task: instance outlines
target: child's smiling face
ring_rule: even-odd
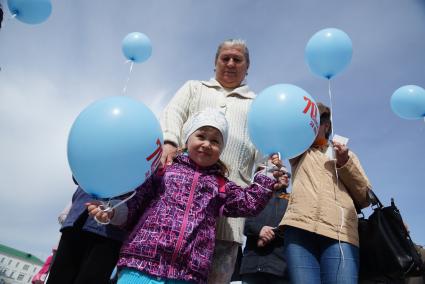
[[[218,162],[220,155],[224,145],[222,133],[217,129],[213,127],[209,126],[205,126],[198,129],[188,137],[187,146],[189,156],[198,166],[202,167],[206,167],[211,166]]]

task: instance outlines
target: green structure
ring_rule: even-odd
[[[31,254],[0,244],[0,284],[10,284],[31,283],[31,279],[39,270],[43,264],[43,261]]]

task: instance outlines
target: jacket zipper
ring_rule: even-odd
[[[177,256],[178,253],[181,247],[185,230],[186,230],[188,218],[189,213],[193,199],[194,194],[200,173],[199,172],[195,172],[194,178],[191,186],[189,198],[186,206],[182,225],[180,230],[178,239],[172,258],[168,274],[171,276],[173,271],[173,266],[176,260]]]

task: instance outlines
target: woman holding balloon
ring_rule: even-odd
[[[299,156],[290,160],[293,176],[292,191],[287,210],[280,224],[280,229],[284,230],[285,251],[291,283],[357,283],[359,262],[357,218],[355,204],[362,208],[368,205],[367,193],[371,186],[355,154],[347,149],[346,145],[328,141],[332,131],[330,116],[330,109],[323,104],[317,103],[320,115],[320,124],[316,138],[312,146]],[[335,159],[326,154],[328,147],[333,147]]]
[[[371,186],[355,154],[349,150],[345,145],[329,141],[332,130],[330,109],[321,103],[316,104],[313,98],[301,88],[288,84],[279,84],[266,89],[254,100],[249,114],[248,121],[252,141],[263,153],[279,152],[290,161],[293,175],[292,190],[288,206],[279,228],[283,230],[286,260],[291,283],[358,283],[359,258],[356,204],[361,208],[368,205],[367,193]],[[352,45],[350,38],[341,30],[330,28],[317,32],[308,42],[305,53],[307,62],[312,72],[328,80],[330,101],[332,102],[330,80],[347,66],[351,59]],[[279,123],[272,127],[260,121],[265,114],[274,116]]]

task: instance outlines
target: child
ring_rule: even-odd
[[[147,284],[151,280],[155,283],[205,283],[214,249],[216,218],[221,215],[232,217],[241,217],[254,216],[262,210],[271,196],[275,180],[262,174],[257,174],[251,187],[243,188],[225,178],[226,169],[219,157],[226,143],[228,132],[227,120],[219,110],[208,108],[194,115],[185,125],[183,129],[188,154],[178,154],[172,165],[167,167],[162,176],[156,175],[152,176],[142,185],[136,189],[137,193],[125,206],[108,213],[100,210],[97,203],[87,204],[91,215],[102,221],[107,221],[112,216],[111,223],[123,223],[123,210],[127,218],[126,227],[133,230],[121,250],[118,266],[121,271],[118,282],[120,284],[141,282]]]

